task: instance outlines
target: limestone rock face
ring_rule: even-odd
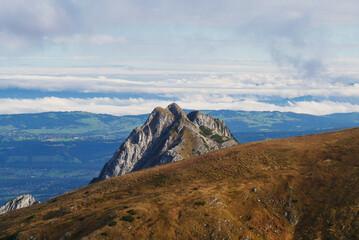
[[[172,103],[165,109],[158,107],[154,109],[142,127],[134,129],[129,136],[112,157],[104,166],[99,176],[93,179],[90,183],[92,183],[131,172],[151,167],[181,160],[230,146],[236,145],[237,143],[227,126],[219,119],[213,119],[210,115],[205,115],[197,111],[191,112],[187,116],[177,104]]]
[[[3,214],[4,214],[13,210],[22,208],[27,207],[34,204],[35,203],[37,203],[34,198],[34,197],[28,194],[24,194],[26,195],[21,195],[8,201],[1,207],[0,208],[0,215]]]

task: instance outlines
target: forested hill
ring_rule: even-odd
[[[48,113],[26,114],[0,115],[0,130],[1,136],[20,140],[32,138],[65,137],[80,137],[99,136],[112,137],[127,136],[134,128],[142,125],[149,114],[122,116],[117,116],[102,114],[96,114],[85,112],[46,112]],[[201,110],[205,114],[209,114],[224,121],[240,142],[245,142],[263,140],[267,138],[280,138],[288,135],[296,135],[348,128],[359,126],[359,113],[347,113],[318,116],[288,112],[267,112],[220,110]],[[253,139],[246,138],[245,134],[241,136],[241,133],[257,133]],[[191,110],[183,110],[187,113]]]
[[[142,124],[149,114],[130,116],[120,116],[122,117],[104,114],[96,114],[85,112],[44,112],[46,113],[24,114],[0,115],[0,131],[3,135],[7,133],[11,133],[17,136],[23,135],[24,136],[67,136],[97,136],[101,135],[110,137],[111,136],[117,136],[122,134],[126,135],[134,128]]]

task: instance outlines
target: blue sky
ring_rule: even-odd
[[[54,111],[84,111],[122,115],[147,113],[157,106],[165,106],[174,101],[184,108],[199,109],[215,109],[289,111],[319,115],[341,112],[359,112],[359,7],[359,2],[355,0],[337,0],[297,1],[285,0],[251,1],[234,0],[214,1],[112,0],[16,0],[8,1],[0,0],[0,114]]]

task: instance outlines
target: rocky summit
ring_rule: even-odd
[[[164,109],[160,107],[154,109],[142,127],[134,129],[129,136],[103,168],[99,176],[93,179],[90,183],[96,182],[135,171],[164,164],[178,161],[220,149],[236,145],[237,143],[227,126],[220,119],[215,119],[208,115],[204,115],[199,111],[192,111],[187,116],[177,104],[173,103]]]
[[[22,208],[27,207],[36,203],[34,197],[28,194],[24,194],[26,195],[21,195],[8,201],[2,206],[0,208],[0,215],[3,214],[4,214],[13,210]]]

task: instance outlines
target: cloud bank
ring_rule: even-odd
[[[358,24],[359,20],[358,14],[359,8],[357,0],[348,0],[339,2],[335,0],[318,0],[314,2],[309,0],[298,1],[290,0],[272,0],[263,2],[259,0],[248,1],[240,0],[228,0],[222,1],[206,0],[191,1],[187,0],[166,2],[168,1],[155,0],[150,2],[143,0],[138,1],[124,0],[105,0],[101,1],[91,0],[86,1],[66,0],[15,0],[9,1],[1,0],[0,19],[0,42],[6,46],[20,49],[34,45],[42,45],[46,39],[53,39],[53,43],[66,41],[68,43],[78,42],[76,34],[90,36],[87,42],[92,42],[107,31],[116,29],[120,26],[131,25],[155,25],[208,26],[237,26],[240,31],[244,30],[253,31],[271,36],[270,39],[286,36],[299,43],[305,34],[307,38],[313,26],[333,26]],[[108,35],[109,40],[116,37]]]
[[[29,99],[18,99],[4,98],[0,99],[0,114],[8,114],[35,113],[53,111],[85,111],[94,113],[109,114],[120,116],[125,115],[130,115],[150,113],[155,107],[159,106],[166,107],[171,101],[158,100],[154,99],[132,98],[127,99],[109,98],[89,98],[85,99],[75,98],[68,98],[46,97],[45,98]],[[322,115],[334,113],[338,113],[359,112],[359,105],[340,102],[324,101],[318,102],[310,101],[288,102],[286,106],[280,106],[273,104],[266,103],[253,100],[240,100],[227,96],[218,96],[196,95],[196,96],[179,99],[176,102],[183,108],[187,109],[218,110],[223,109],[234,110],[257,111],[274,111],[304,113],[315,115]]]
[[[352,81],[335,82],[328,79],[325,81],[313,81],[310,79],[293,79],[281,74],[240,74],[236,73],[218,74],[211,74],[205,73],[199,74],[179,72],[168,75],[164,72],[155,71],[151,73],[149,70],[144,73],[137,72],[137,79],[113,78],[102,76],[97,77],[91,76],[69,76],[47,75],[0,75],[0,89],[22,89],[48,91],[70,91],[86,93],[148,93],[164,95],[168,97],[173,97],[196,93],[207,94],[216,94],[253,95],[261,97],[270,96],[275,96],[289,98],[293,98],[307,95],[328,97],[335,96],[359,97],[359,83],[355,83],[356,79],[348,79]]]

